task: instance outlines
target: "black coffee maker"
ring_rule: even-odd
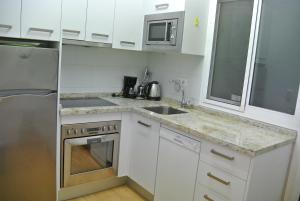
[[[135,98],[132,96],[135,96],[134,91],[134,86],[135,86],[137,81],[137,77],[125,76],[124,75],[124,79],[122,93],[123,97],[130,98]]]

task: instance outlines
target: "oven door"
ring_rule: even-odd
[[[174,46],[176,45],[177,31],[177,24],[178,20],[176,19],[173,19],[169,20],[162,20],[148,21],[146,27],[147,27],[146,44],[149,45],[167,45]]]
[[[88,137],[68,139],[64,141],[64,187],[66,187],[80,184],[103,179],[111,177],[115,177],[117,174],[118,161],[119,143],[119,134],[109,134],[105,135]]]

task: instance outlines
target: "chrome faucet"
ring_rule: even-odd
[[[188,106],[188,103],[185,97],[185,91],[183,87],[182,90],[181,88],[182,94],[181,103],[180,104],[183,109],[185,107]]]

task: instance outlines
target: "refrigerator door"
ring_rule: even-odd
[[[0,45],[0,90],[23,89],[46,89],[57,90],[58,76],[58,61],[59,53],[57,49],[46,48],[30,47],[22,47],[16,46]]]
[[[56,144],[57,114],[57,93],[51,93],[47,95],[37,93],[34,95],[16,95],[0,97],[0,201],[56,201]]]

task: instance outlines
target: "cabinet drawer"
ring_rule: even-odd
[[[225,171],[240,178],[247,180],[250,163],[251,159],[247,156],[234,151],[230,150],[227,148],[212,144],[207,142],[202,143],[200,159],[205,162],[213,166],[220,168]]]
[[[211,166],[201,161],[200,160],[199,165],[197,180],[197,183],[206,187],[220,194],[226,198],[227,199],[234,201],[241,201],[243,200],[245,185],[246,187],[246,181],[243,180],[238,178],[218,169]]]
[[[231,201],[221,196],[213,191],[202,185],[197,185],[195,193],[195,197],[194,201]]]

